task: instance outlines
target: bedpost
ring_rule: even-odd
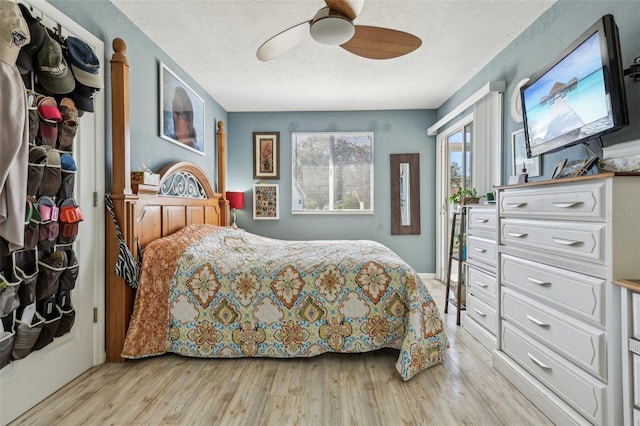
[[[129,72],[129,67],[126,55],[126,43],[121,38],[114,38],[112,45],[114,53],[111,60],[112,124],[112,190],[112,194],[118,194],[131,195],[130,172],[130,141],[129,137],[130,115]]]
[[[132,225],[130,225],[135,217],[135,204],[138,197],[132,194],[130,179],[130,137],[129,133],[130,123],[129,65],[126,56],[126,44],[121,38],[115,38],[112,44],[114,52],[111,61],[112,129],[112,196],[115,214],[118,218],[126,242],[129,247],[135,247]],[[119,249],[119,241],[112,220],[106,219],[106,281],[105,298],[106,362],[124,362],[121,354],[134,300],[134,291],[114,271]]]
[[[226,141],[224,128],[224,124],[222,121],[218,121],[217,126],[216,138],[218,153],[217,151],[218,166],[217,164],[218,178],[218,191],[221,195],[220,204],[221,215],[220,224],[225,226],[229,226],[229,203],[226,197]]]

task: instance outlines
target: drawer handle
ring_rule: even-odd
[[[534,356],[530,353],[527,352],[527,354],[532,361],[536,364],[542,368],[546,370],[551,370],[553,369],[539,360]]]
[[[583,243],[582,241],[570,240],[560,238],[552,237],[552,240],[557,243],[563,245],[570,246],[574,246],[579,245]]]
[[[475,281],[477,282],[475,283],[481,287],[485,287],[484,288],[488,287],[488,284],[483,283],[479,281]]]
[[[508,232],[508,235],[512,237],[521,238],[523,238],[527,236],[529,234],[525,233],[522,233]]]
[[[521,207],[526,206],[527,203],[525,202],[519,202],[515,203],[514,202],[510,203],[506,203],[507,207],[517,208]]]
[[[480,223],[484,223],[488,222],[488,219],[476,219],[476,221]]]
[[[527,277],[528,280],[533,283],[542,286],[547,286],[552,284],[549,282],[544,281],[536,279],[531,277]]]
[[[544,327],[548,327],[551,325],[547,323],[545,323],[527,314],[526,316],[530,321],[539,326]]]
[[[569,208],[577,205],[582,204],[582,201],[574,201],[572,202],[552,202],[552,203],[555,207],[564,208]]]
[[[474,307],[474,311],[481,316],[486,317],[487,314],[475,308]]]
[[[474,248],[474,250],[478,252],[483,253],[487,251],[486,249],[478,248]]]

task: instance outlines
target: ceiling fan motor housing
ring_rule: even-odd
[[[355,27],[350,19],[346,15],[326,7],[319,10],[314,17],[311,23],[310,32],[311,37],[318,43],[328,45],[340,45],[345,43],[351,39],[355,33]]]

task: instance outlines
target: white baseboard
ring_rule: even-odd
[[[436,278],[436,274],[434,273],[418,273],[419,277],[423,280],[435,280]]]

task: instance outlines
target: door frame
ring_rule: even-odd
[[[444,282],[446,279],[449,244],[449,204],[447,199],[449,191],[449,153],[447,139],[453,134],[459,131],[464,131],[464,127],[474,121],[474,114],[470,113],[457,121],[437,135],[437,149],[436,174],[437,178],[436,195],[436,278]],[[472,146],[475,146],[475,133],[472,140]]]

